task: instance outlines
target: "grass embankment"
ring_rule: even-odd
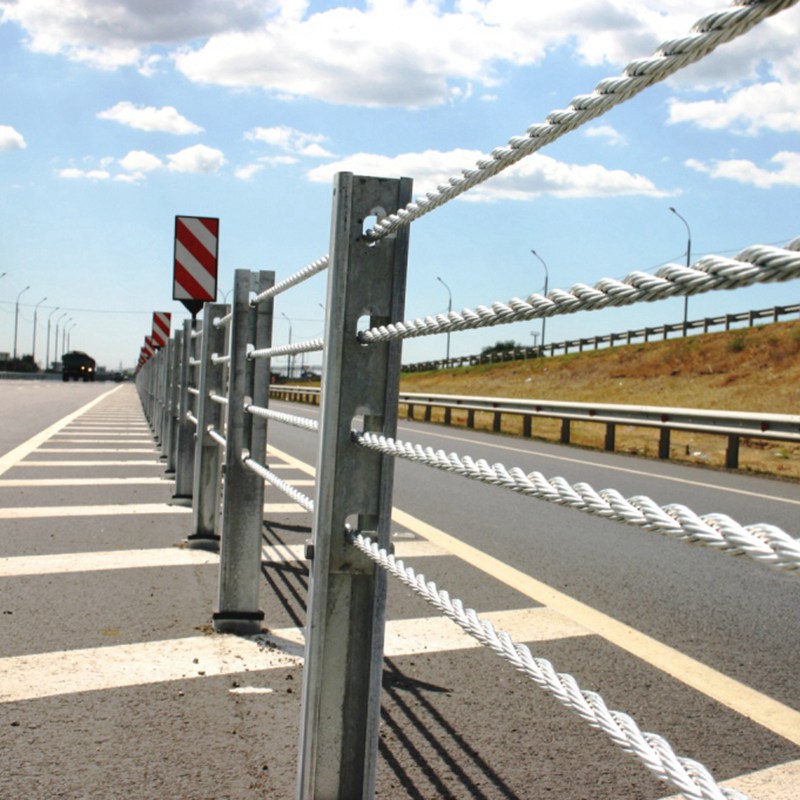
[[[753,328],[546,358],[421,373],[403,373],[401,391],[678,407],[797,414],[800,407],[800,322],[787,322]],[[800,445],[742,439],[739,468],[800,480]],[[672,432],[672,459],[718,466],[724,465],[726,437]],[[655,429],[617,427],[616,451],[649,456],[657,455],[658,433]],[[585,447],[603,448],[604,426],[590,423],[572,423],[572,443]],[[557,441],[561,427],[558,421],[534,419],[533,437]],[[520,434],[522,422],[510,416],[503,421],[503,432]],[[476,414],[476,427],[491,429],[491,414]],[[466,414],[453,413],[454,424],[465,424]]]

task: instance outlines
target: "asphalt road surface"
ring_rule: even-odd
[[[207,635],[216,589],[216,555],[175,547],[190,533],[187,510],[170,504],[171,486],[130,386],[0,384],[0,581],[3,585],[0,624],[0,797],[131,798],[292,798],[302,676],[301,649]],[[761,565],[399,460],[395,493],[395,547],[406,562],[580,683],[635,719],[641,729],[662,735],[680,756],[693,758],[755,800],[788,800],[800,794],[800,696],[796,680],[800,641],[800,578]],[[674,794],[639,763],[500,659],[475,643],[394,579],[390,582],[378,798],[532,798],[656,800]],[[679,501],[699,513],[724,512],[741,523],[772,522],[796,536],[800,487],[794,484],[413,423],[401,423],[400,438],[441,449],[620,491],[626,497],[643,493],[661,504]],[[311,531],[309,514],[267,489],[263,599],[266,627],[283,642],[300,642],[308,580],[301,547]],[[316,435],[270,423],[269,466],[312,497]],[[116,390],[59,430],[36,436],[111,389]],[[315,408],[275,403],[275,408],[313,416]]]

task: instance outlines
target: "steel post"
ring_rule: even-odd
[[[191,397],[189,390],[193,383],[194,370],[191,366],[194,341],[192,334],[194,327],[194,320],[186,319],[183,324],[180,360],[178,408],[177,449],[175,464],[175,488],[173,500],[191,500],[196,430],[188,415],[192,407]]]
[[[362,346],[356,337],[360,321],[370,327],[403,319],[409,229],[372,243],[363,234],[369,219],[393,212],[411,201],[411,181],[368,178],[341,172],[335,180],[328,289],[317,491],[314,519],[314,543],[307,619],[298,792],[300,800],[373,798],[377,755],[386,595],[386,574],[346,541],[346,525],[367,533],[389,550],[393,462],[391,458],[354,445],[350,435],[353,428],[396,436],[401,343],[393,342]]]
[[[168,429],[169,439],[167,443],[167,472],[174,473],[176,469],[177,455],[177,446],[179,425],[180,389],[180,370],[183,347],[183,330],[177,330],[174,335],[170,352],[170,361],[167,381],[168,403]]]
[[[264,486],[263,479],[247,468],[244,462],[250,456],[263,463],[266,451],[266,420],[244,412],[246,403],[264,406],[268,403],[269,381],[269,361],[247,357],[250,347],[268,347],[271,341],[272,302],[262,303],[251,310],[249,293],[262,291],[274,285],[274,272],[253,273],[237,269],[235,276],[233,307],[230,335],[229,391],[225,432],[227,443],[225,459],[218,610],[212,615],[215,631],[251,635],[259,632],[264,615],[259,606]]]
[[[221,493],[220,485],[222,458],[219,444],[209,436],[209,428],[221,432],[222,411],[219,404],[211,400],[211,394],[224,395],[224,365],[212,363],[212,355],[224,355],[226,334],[224,327],[214,326],[214,320],[227,314],[228,305],[206,303],[203,312],[203,331],[199,359],[201,363],[200,370],[197,415],[198,422],[194,456],[192,533],[188,538],[189,546],[217,550],[219,546],[218,522]]]

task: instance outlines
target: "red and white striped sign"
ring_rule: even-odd
[[[174,272],[173,299],[181,301],[191,309],[189,304],[201,307],[203,302],[216,300],[217,285],[217,263],[219,235],[219,218],[176,216],[175,231]]]
[[[170,336],[171,328],[171,312],[153,312],[152,341],[156,347],[164,347]]]
[[[150,336],[145,336],[145,343],[142,349],[142,353],[148,358],[152,357],[154,354],[153,342]]]

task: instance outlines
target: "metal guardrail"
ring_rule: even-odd
[[[489,353],[413,363],[402,367],[403,372],[417,372],[530,359],[547,356],[553,357],[560,353],[567,354],[571,351],[583,352],[588,349],[598,350],[603,344],[612,347],[633,344],[639,342],[647,343],[657,337],[667,340],[672,332],[686,336],[693,331],[710,332],[712,328],[722,327],[729,332],[736,323],[746,322],[748,328],[763,320],[778,322],[782,317],[800,314],[800,304],[794,304],[700,319],[691,321],[667,324],[584,338],[567,340],[531,347],[520,347]]]
[[[406,406],[406,417],[413,420],[416,408],[424,408],[424,421],[432,421],[432,410],[444,410],[443,421],[445,425],[453,424],[452,411],[466,411],[466,426],[474,429],[476,413],[492,414],[492,431],[501,432],[503,415],[522,417],[523,435],[528,438],[533,435],[533,419],[538,418],[561,419],[560,441],[565,444],[570,443],[572,421],[606,425],[604,450],[614,452],[617,425],[655,428],[659,430],[658,458],[670,458],[671,432],[676,430],[724,436],[728,438],[725,466],[732,469],[738,468],[740,438],[776,441],[800,442],[800,415],[791,415],[664,407],[603,404],[436,394],[404,393],[400,392],[399,403]],[[320,390],[316,388],[284,385],[271,387],[271,396],[295,402],[319,403]]]

